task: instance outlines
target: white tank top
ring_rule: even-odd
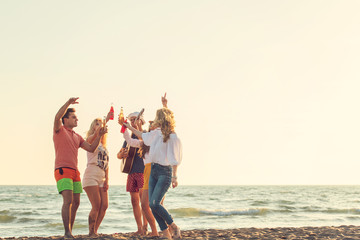
[[[100,143],[98,147],[93,153],[89,152],[87,152],[87,167],[92,166],[97,166],[102,169],[105,170],[108,168],[109,158],[108,152],[106,148]]]

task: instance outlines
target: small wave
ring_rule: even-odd
[[[216,200],[217,202],[218,198],[216,198],[210,197],[209,200],[213,201]]]
[[[200,212],[200,210],[195,208],[180,208],[176,209],[173,209],[169,210],[171,214],[173,214],[177,216],[178,217],[197,217],[201,215]]]
[[[269,209],[262,208],[260,209],[248,209],[242,210],[218,211],[211,211],[205,210],[199,211],[202,213],[208,215],[226,216],[239,215],[249,215],[254,216],[263,215],[267,214],[268,210]]]
[[[34,219],[30,218],[21,218],[17,221],[20,223],[25,223],[34,221]]]
[[[296,203],[294,201],[284,200],[280,200],[276,202],[279,204],[283,204],[282,205],[286,204],[287,205],[292,205]]]
[[[264,208],[256,209],[233,210],[208,210],[192,208],[180,208],[178,209],[174,209],[170,210],[171,213],[176,215],[178,217],[194,217],[211,215],[216,216],[224,216],[243,215],[249,215],[254,216],[263,215],[267,214],[269,210]]]
[[[251,203],[252,206],[265,205],[269,204],[269,201],[267,200],[257,200]]]
[[[2,215],[5,214],[9,214],[11,212],[8,210],[2,210],[4,211],[0,211],[1,216]]]
[[[1,214],[0,217],[0,223],[9,223],[15,220],[16,218],[16,217],[8,215],[5,215]]]
[[[43,226],[46,228],[55,229],[60,230],[58,229],[63,229],[63,224],[61,223],[48,223]]]
[[[183,195],[185,197],[198,197],[198,195],[192,193],[188,193]]]
[[[312,206],[307,206],[305,207],[299,208],[305,212],[310,212],[308,213],[317,212],[321,212],[321,208],[320,207]]]
[[[339,209],[333,208],[325,209],[321,209],[317,207],[318,208],[304,207],[306,208],[302,208],[305,212],[316,213],[320,213],[337,214],[355,214],[360,215],[360,209],[355,208],[347,209]]]
[[[16,214],[27,216],[34,215],[40,215],[40,214],[34,211],[23,211],[25,212],[20,212]]]
[[[357,209],[353,208],[351,209],[328,209],[323,212],[327,213],[331,213],[338,214],[336,213],[343,214],[341,213],[352,214],[360,214],[360,209]]]
[[[10,198],[0,198],[0,202],[7,202],[5,203],[10,202],[14,200]]]
[[[282,213],[294,213],[295,211],[289,208],[286,208],[278,210],[274,210],[271,212]]]
[[[297,193],[291,190],[283,190],[278,192],[281,194],[295,194]]]
[[[296,207],[285,205],[279,205],[280,208],[289,210],[293,210],[298,209]]]
[[[4,211],[0,211],[0,223],[8,223],[13,222],[16,218],[17,217],[11,216],[11,214],[9,210],[2,210]]]
[[[84,224],[74,223],[73,229],[74,228],[75,229],[88,228],[88,225]]]

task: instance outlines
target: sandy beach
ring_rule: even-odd
[[[227,229],[188,230],[182,232],[182,239],[294,239],[348,239],[346,240],[355,239],[360,239],[360,226],[348,225],[350,226],[339,226],[335,227],[331,226],[325,227],[303,227],[295,228],[291,227],[285,228],[249,228]],[[98,239],[108,240],[119,239],[164,239],[162,238],[132,236],[132,233],[115,233],[113,234],[101,234]],[[62,239],[62,236],[53,236],[51,237],[31,237],[9,238],[1,238],[4,239],[12,239],[35,240],[42,239],[53,240]],[[75,239],[83,240],[88,239],[94,239],[88,237],[85,235],[75,235]]]

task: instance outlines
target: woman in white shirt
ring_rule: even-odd
[[[151,172],[149,182],[149,204],[155,218],[164,234],[165,237],[171,239],[171,235],[168,228],[169,225],[174,233],[175,233],[174,238],[181,238],[180,229],[175,223],[172,217],[167,210],[161,205],[161,201],[172,184],[174,189],[178,184],[177,179],[177,167],[180,163],[182,158],[182,145],[180,140],[174,131],[175,129],[175,121],[172,111],[167,108],[162,108],[157,111],[153,125],[156,129],[147,133],[143,133],[130,126],[128,123],[124,123],[134,134],[143,139],[145,145],[150,146],[149,159],[152,163],[151,168]]]
[[[84,173],[82,185],[87,195],[92,206],[92,208],[89,214],[89,237],[98,237],[97,231],[105,215],[106,210],[108,206],[108,167],[109,157],[108,152],[106,148],[106,140],[107,134],[101,137],[100,143],[96,150],[93,153],[87,152],[87,167]],[[99,117],[93,121],[87,134],[86,142],[92,143],[97,136],[102,125],[102,121]],[[106,119],[106,123],[113,114],[114,113],[109,113]]]

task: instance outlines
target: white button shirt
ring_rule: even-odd
[[[150,146],[149,156],[149,160],[154,163],[157,163],[164,166],[169,166],[180,165],[182,158],[182,145],[180,140],[175,133],[170,134],[170,138],[165,142],[163,142],[163,136],[161,131],[159,128],[152,131],[142,134],[142,138],[146,146]]]

